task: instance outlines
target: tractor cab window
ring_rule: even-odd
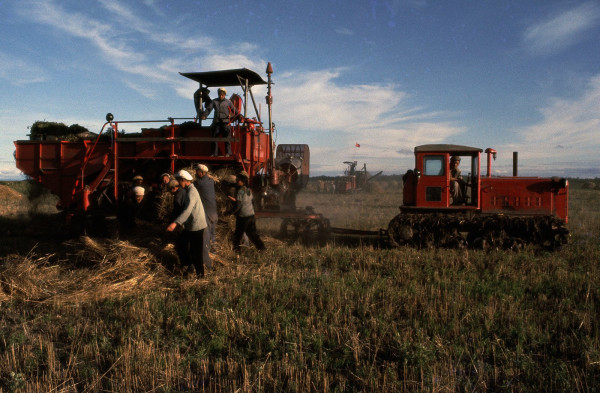
[[[443,176],[445,171],[445,165],[444,156],[424,156],[424,176]]]

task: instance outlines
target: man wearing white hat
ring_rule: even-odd
[[[137,227],[137,221],[141,219],[146,221],[148,218],[147,205],[145,199],[145,189],[141,186],[136,186],[131,189],[131,195],[126,198],[119,206],[117,216],[119,220],[121,232],[122,236],[127,234]]]
[[[180,185],[186,192],[183,204],[183,210],[166,229],[170,232],[175,230],[178,226],[183,228],[176,241],[176,248],[181,264],[185,266],[194,266],[197,277],[204,277],[204,260],[203,262],[204,248],[203,234],[207,225],[203,205],[197,190],[192,184],[193,179],[189,172],[181,170],[174,175]]]
[[[237,118],[239,115],[238,111],[230,100],[226,98],[226,88],[218,88],[218,99],[212,100],[206,107],[205,111],[202,112],[201,118],[205,120],[208,115],[214,108],[213,122],[211,126],[212,130],[212,137],[215,138],[219,137],[230,138],[231,130],[229,125],[233,119]],[[219,150],[218,143],[212,141],[212,156],[219,156]],[[226,157],[228,157],[232,154],[230,141],[225,141]]]

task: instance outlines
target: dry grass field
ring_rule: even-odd
[[[592,392],[600,390],[600,191],[575,180],[571,188],[569,228],[572,234],[570,245],[553,254],[530,248],[518,253],[503,251],[388,249],[330,245],[306,247],[277,239],[278,222],[269,219],[259,224],[268,249],[264,254],[248,248],[238,261],[226,241],[220,245],[215,256],[215,268],[202,281],[180,274],[169,238],[153,228],[143,228],[128,238],[67,237],[60,232],[61,220],[52,210],[53,198],[24,182],[0,184],[0,392],[455,392],[505,391],[510,392]],[[397,212],[402,193],[383,181],[374,192],[336,196],[305,191],[298,198],[298,206],[310,205],[330,219],[332,226],[371,230],[382,229]],[[223,240],[228,229],[221,227],[220,235]]]

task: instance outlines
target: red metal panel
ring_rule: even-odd
[[[447,173],[448,167],[448,154],[422,153],[416,153],[416,166],[421,172],[421,176],[417,184],[416,201],[416,205],[420,207],[447,207],[449,204],[448,198],[449,190],[449,186]],[[426,167],[425,161],[431,159],[436,159],[440,161],[439,173],[434,173]]]
[[[37,166],[35,162],[35,151],[37,148],[37,143],[23,143],[15,142],[16,151],[15,152],[16,164],[17,168],[25,174],[33,178],[37,178]]]
[[[211,158],[211,128],[192,124],[168,126],[152,129],[142,129],[142,135],[126,135],[114,133],[112,139],[116,138],[116,145],[106,135],[102,141],[88,140],[78,142],[56,141],[15,141],[17,167],[28,176],[38,181],[59,197],[63,208],[70,209],[83,209],[83,192],[85,185],[100,190],[109,185],[109,181],[102,181],[103,177],[109,173],[109,168],[119,169],[108,179],[115,179],[114,188],[116,194],[118,179],[129,179],[134,169],[139,170],[139,164],[149,159],[164,160],[165,169],[169,167],[174,169],[176,160],[181,159],[219,164],[225,166],[243,166],[250,174],[255,174],[264,169],[269,158],[268,136],[262,132],[257,132],[254,123],[233,126],[232,137],[236,139],[232,144],[233,157],[227,159],[223,157]],[[223,142],[220,150],[224,152]]]
[[[558,188],[556,183],[551,179],[522,177],[486,177],[481,179],[481,207],[483,213],[505,213],[529,215],[545,214],[554,215],[566,220],[567,214],[567,188]]]

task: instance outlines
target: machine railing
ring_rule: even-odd
[[[114,189],[113,190],[115,201],[118,197],[118,146],[117,142],[118,138],[118,124],[146,123],[170,123],[171,127],[171,135],[169,139],[174,139],[174,122],[176,118],[171,118],[164,120],[140,120],[113,122],[112,114],[107,114],[106,118],[107,122],[102,127],[90,149],[86,150],[81,167],[80,176],[76,181],[73,191],[73,196],[79,192],[83,192],[83,207],[85,212],[89,206],[89,202],[88,195],[93,192],[110,171],[111,163],[114,171],[113,178]],[[107,161],[97,177],[87,185],[85,183],[85,170],[92,157],[98,143],[101,139],[104,131],[107,125],[110,125],[111,131],[111,147],[109,151],[112,155]],[[174,163],[173,159],[174,153],[174,145],[171,146],[172,170],[174,169]],[[178,119],[191,119],[189,118],[177,118]]]

